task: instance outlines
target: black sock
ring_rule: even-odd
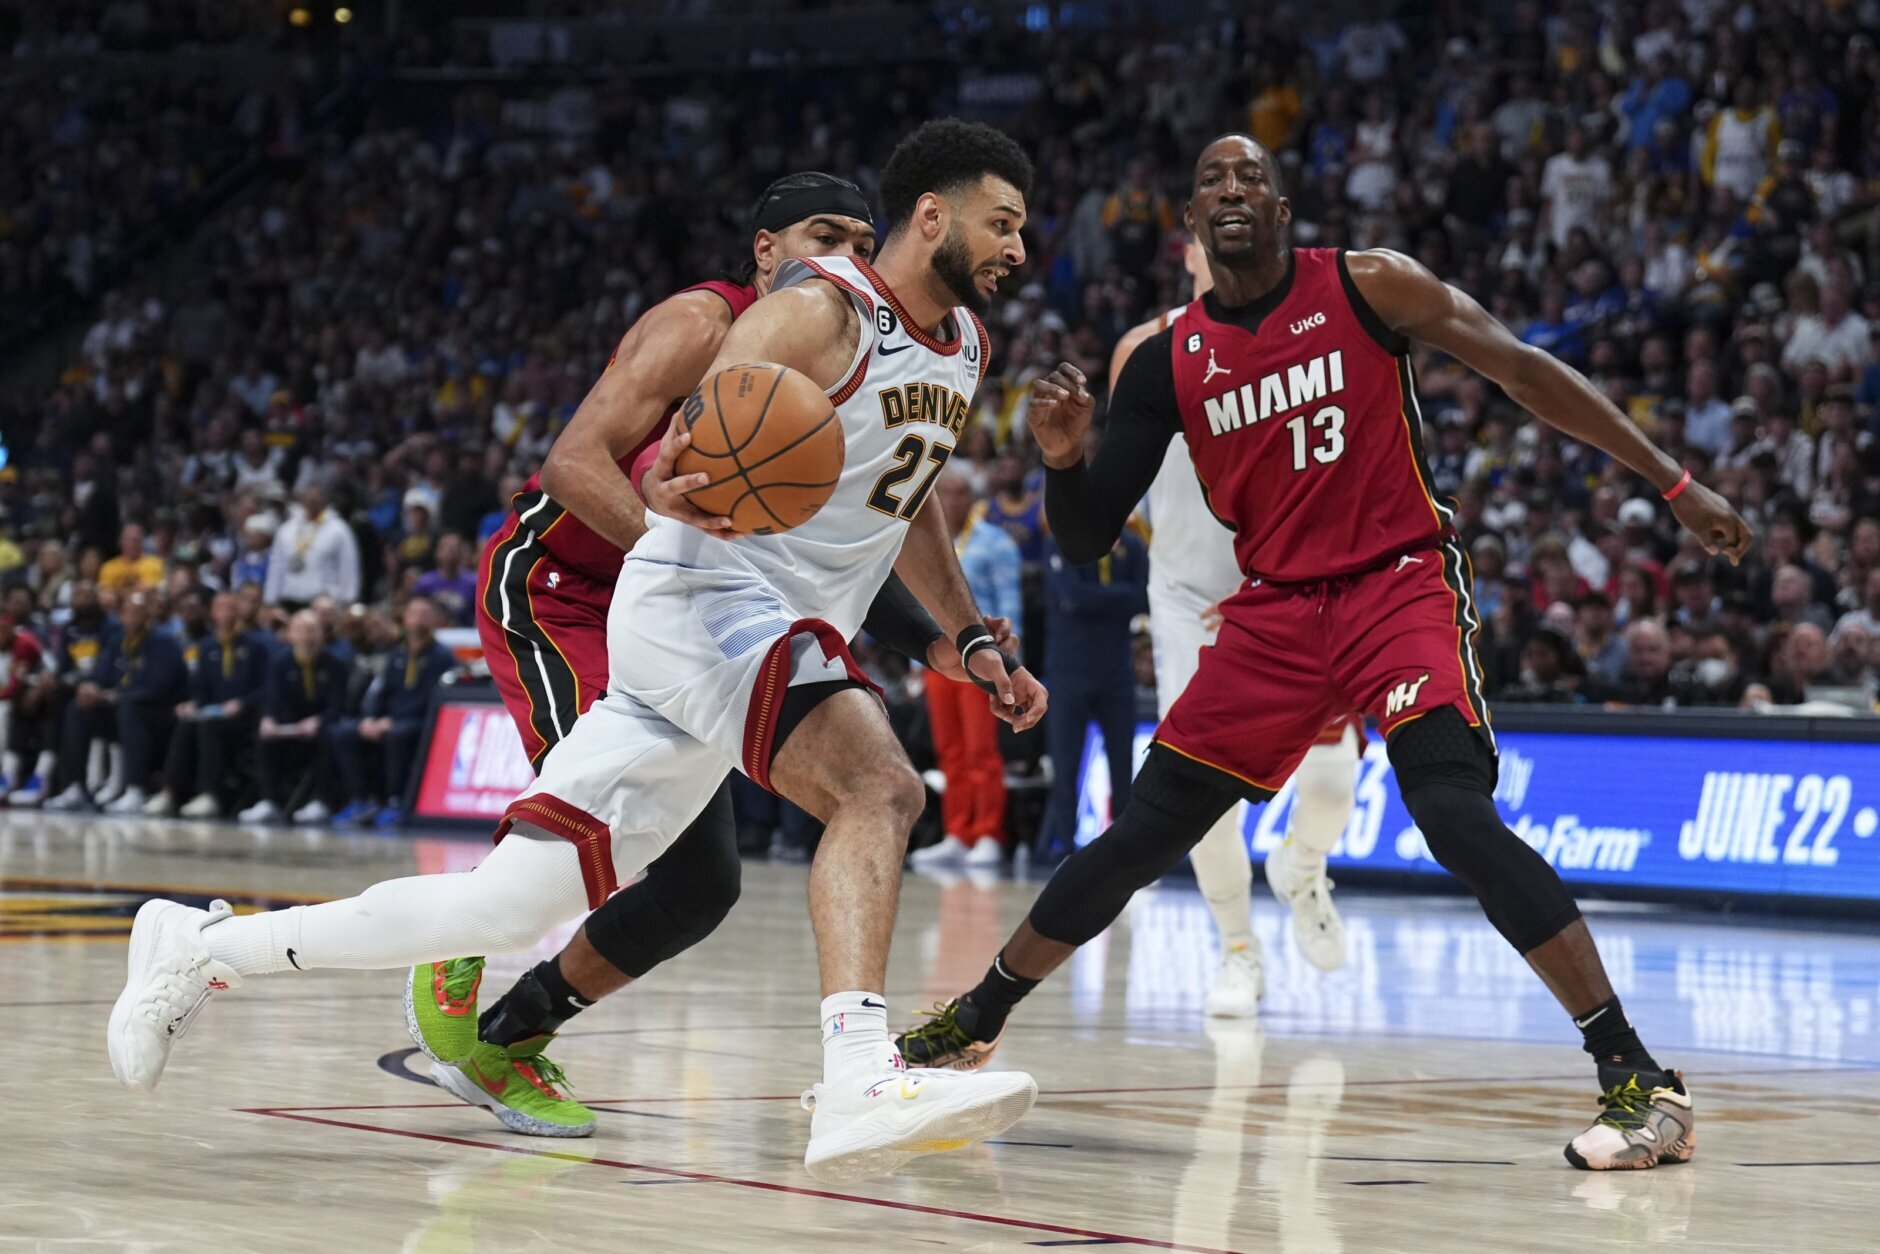
[[[989,1041],[997,1037],[1011,1011],[1041,981],[1016,976],[1006,967],[1001,954],[995,960],[980,983],[961,998],[960,1026],[980,1041]]]
[[[484,1042],[506,1047],[537,1036],[555,1032],[567,1021],[593,1004],[577,992],[562,975],[557,957],[538,964],[528,972],[497,1002],[479,1017],[479,1036]]]
[[[1643,1045],[1637,1033],[1626,1017],[1618,997],[1614,997],[1573,1020],[1583,1035],[1583,1048],[1603,1066],[1621,1067],[1641,1071],[1657,1071],[1661,1069]]]

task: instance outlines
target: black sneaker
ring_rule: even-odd
[[[1688,1161],[1695,1151],[1694,1106],[1679,1071],[1634,1071],[1601,1063],[1599,1070],[1602,1114],[1564,1149],[1565,1157],[1574,1167],[1586,1170],[1648,1169],[1663,1163]]]
[[[932,1011],[919,1012],[930,1020],[900,1035],[895,1041],[909,1067],[961,1070],[977,1070],[989,1060],[1003,1035],[1003,1027],[988,1040],[980,1040],[975,1032],[982,1011],[971,1002],[958,998],[946,1003],[937,1003]]]

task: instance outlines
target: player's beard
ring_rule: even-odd
[[[990,298],[978,288],[974,278],[979,267],[974,264],[960,230],[955,225],[935,253],[932,262],[933,270],[958,303],[976,314],[984,314],[990,306]]]
[[[1274,243],[1271,237],[1263,238],[1250,234],[1246,241],[1224,249],[1211,229],[1204,248],[1210,260],[1229,270],[1242,271],[1256,269],[1262,259],[1274,252]]]

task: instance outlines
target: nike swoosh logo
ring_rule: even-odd
[[[1578,1019],[1574,1020],[1577,1027],[1583,1030],[1598,1020],[1611,1007],[1602,1007],[1602,1008],[1584,1019]]]
[[[290,947],[286,950],[285,955],[291,966],[297,970],[304,970],[304,968],[300,968],[295,957],[296,952],[294,948]]]
[[[479,1084],[494,1096],[500,1097],[507,1084],[491,1080],[473,1059],[470,1066]]]
[[[889,356],[906,350],[915,346],[911,344],[905,344],[895,347],[890,347],[884,344],[878,347],[878,354],[882,356]]]
[[[861,1004],[864,1008],[877,1009],[886,1009],[885,1002],[872,1000],[865,998]]]

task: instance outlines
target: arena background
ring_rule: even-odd
[[[923,118],[949,112],[999,123],[1036,158],[1026,269],[1007,283],[991,320],[992,364],[959,458],[979,495],[1039,488],[1024,418],[1030,380],[1065,359],[1100,383],[1123,330],[1187,298],[1180,220],[1192,154],[1212,134],[1245,127],[1282,158],[1299,243],[1401,249],[1473,294],[1525,338],[1570,362],[1753,522],[1759,542],[1740,569],[1703,558],[1642,481],[1541,426],[1450,360],[1417,355],[1432,468],[1474,558],[1487,680],[1509,749],[1499,800],[1510,821],[1574,881],[1624,893],[1847,903],[1880,899],[1880,724],[1873,720],[1880,663],[1880,112],[1871,2],[1238,6],[1208,3],[979,5],[364,3],[352,6],[115,0],[9,9],[0,19],[0,285],[1,585],[14,623],[44,644],[46,675],[12,678],[8,730],[14,805],[56,801],[84,773],[76,807],[161,808],[162,753],[141,747],[151,777],[125,782],[115,726],[86,726],[85,753],[61,762],[74,697],[134,588],[194,664],[214,592],[236,593],[243,622],[279,646],[287,602],[314,601],[356,717],[399,638],[407,599],[429,594],[461,666],[430,694],[422,743],[355,778],[324,759],[285,806],[388,830],[443,822],[479,829],[527,777],[467,630],[474,555],[636,315],[671,291],[739,264],[753,194],[781,172],[816,167],[856,179],[868,193],[886,149]],[[1040,734],[1006,743],[1009,856],[1020,868],[1051,861],[1101,828],[1108,801],[1100,753],[1049,764]],[[1338,866],[1403,876],[1433,870],[1373,744]],[[319,489],[356,551],[356,583],[307,592],[272,583],[307,488]],[[1012,525],[1020,556],[1025,656],[1047,678],[1077,666],[1077,640],[1052,635],[1053,549],[1033,522]],[[799,859],[814,845],[814,823],[750,791],[739,798],[746,852]],[[913,755],[941,789],[916,671],[863,643]],[[236,744],[213,791],[218,815],[253,813],[256,766]],[[1054,769],[1083,775],[1075,831],[1047,829],[1043,798]],[[1258,854],[1284,833],[1285,797],[1245,821]],[[1145,642],[1127,684],[1152,714]]]

